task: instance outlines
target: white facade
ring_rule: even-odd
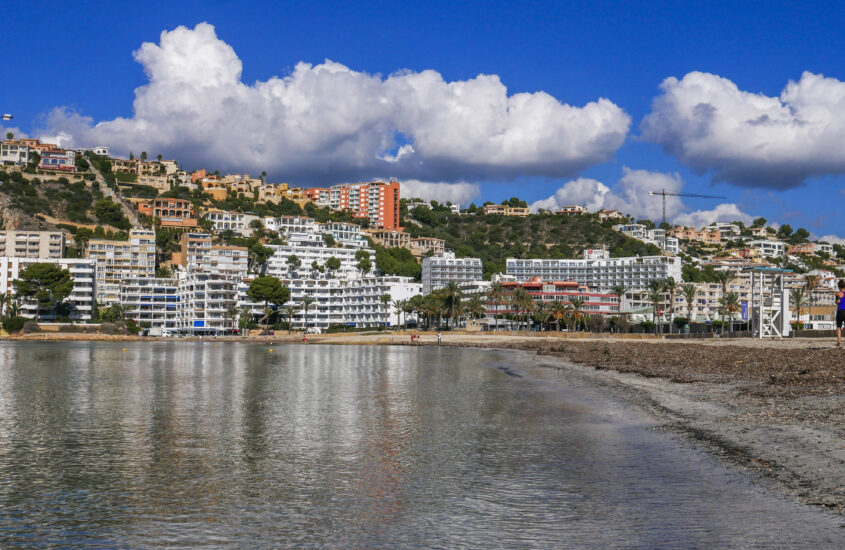
[[[451,254],[438,257],[423,257],[422,262],[422,285],[424,294],[429,294],[433,291],[444,287],[450,282],[460,283],[481,280],[483,272],[481,259],[477,258],[456,258]]]
[[[267,217],[261,218],[265,228],[269,230],[281,233],[312,233],[316,232],[317,223],[313,218],[297,216],[283,216],[279,217]]]
[[[575,281],[595,289],[607,290],[616,285],[624,285],[632,290],[645,288],[650,280],[672,277],[677,281],[682,281],[681,262],[680,257],[654,256],[604,259],[600,260],[568,259],[527,259],[507,258],[506,263],[506,274],[515,276],[518,281],[523,282],[535,276],[546,281]]]
[[[213,223],[215,231],[219,233],[230,230],[244,237],[251,237],[253,230],[251,226],[253,221],[259,220],[258,216],[253,214],[225,211],[213,209],[207,212],[203,217]]]
[[[173,331],[179,328],[179,309],[181,305],[178,281],[174,278],[143,278],[131,277],[123,280],[120,286],[120,303],[124,308],[125,318],[134,319],[139,325],[149,323],[150,327],[166,332]]]
[[[305,311],[300,306],[305,295],[315,300],[309,307],[307,327],[325,329],[342,325],[358,328],[374,328],[382,326],[395,326],[406,319],[404,314],[400,317],[394,308],[393,301],[407,299],[422,293],[422,285],[408,277],[392,276],[366,277],[346,280],[340,279],[314,279],[282,278],[281,282],[291,290],[291,300],[285,305],[300,305],[293,317],[293,328],[299,330],[305,328]],[[390,302],[385,305],[380,298],[385,295],[390,295]],[[260,310],[253,310],[253,314],[260,314]]]
[[[779,241],[765,240],[755,240],[748,243],[749,247],[758,251],[763,257],[777,257],[782,256],[785,252],[785,244]]]
[[[331,235],[338,243],[344,246],[349,246],[357,248],[362,248],[367,246],[368,244],[361,232],[361,226],[354,224],[343,222],[327,222],[329,223],[318,224],[319,230],[322,233]]]
[[[18,258],[0,257],[0,294],[14,296],[15,292],[13,282],[20,277],[20,270],[35,263],[52,263],[69,270],[74,282],[74,287],[67,301],[73,306],[69,317],[76,320],[87,321],[91,319],[95,295],[95,273],[96,261],[89,259],[52,258],[48,259]],[[36,307],[34,302],[27,301],[21,304],[21,312],[23,316],[34,318]],[[53,319],[56,315],[42,314],[40,319]]]
[[[375,257],[373,249],[364,248],[360,249],[328,247],[322,242],[314,242],[309,245],[300,245],[290,242],[285,245],[269,245],[274,251],[273,255],[268,258],[266,274],[282,279],[292,277],[300,277],[309,274],[317,278],[353,278],[359,276],[358,261],[355,256],[358,250],[365,250],[369,255],[373,271],[375,267]],[[316,261],[320,266],[325,266],[327,260],[332,257],[337,258],[342,265],[336,273],[329,273],[327,268],[323,274],[312,274],[311,264]],[[301,262],[299,269],[294,271],[288,269],[288,258],[294,254]]]
[[[646,226],[642,224],[631,223],[629,224],[618,224],[613,226],[613,230],[620,232],[630,237],[641,240],[645,240],[648,235]]]
[[[0,256],[31,258],[60,258],[64,256],[65,246],[65,237],[61,231],[20,231],[11,230],[7,231],[0,231]]]
[[[21,165],[29,163],[32,158],[32,154],[37,151],[28,145],[17,141],[12,140],[0,142],[0,164],[8,164]]]
[[[235,328],[235,321],[230,311],[237,302],[238,281],[214,274],[189,271],[180,275],[178,283],[179,296],[178,321],[179,331],[184,333],[217,334]]]
[[[119,301],[120,284],[123,279],[129,277],[153,277],[155,273],[156,238],[155,231],[135,228],[129,231],[129,241],[118,241],[98,239],[91,239],[88,244],[87,257],[97,260],[96,270],[97,286],[97,302],[101,305],[115,304]]]

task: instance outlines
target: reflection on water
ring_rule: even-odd
[[[329,546],[518,547],[836,546],[843,534],[838,519],[777,496],[659,432],[627,409],[585,389],[572,388],[548,372],[511,364],[521,356],[492,351],[424,348],[277,346],[272,353],[262,345],[166,342],[117,345],[102,343],[0,343],[0,546],[108,546],[207,545],[241,547],[324,544]],[[509,376],[496,367],[520,370],[522,378]]]

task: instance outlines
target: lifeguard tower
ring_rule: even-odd
[[[757,338],[781,338],[789,335],[791,315],[788,290],[785,285],[786,274],[793,271],[787,269],[763,267],[755,267],[750,269],[751,281],[751,293],[750,313],[752,324],[752,335]]]

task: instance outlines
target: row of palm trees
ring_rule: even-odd
[[[397,316],[404,316],[406,327],[409,314],[415,315],[420,325],[426,328],[443,325],[452,328],[458,325],[461,318],[472,319],[485,318],[491,310],[495,326],[495,330],[499,330],[499,322],[502,317],[501,310],[503,306],[509,310],[508,317],[516,322],[517,328],[529,328],[532,321],[542,324],[553,325],[558,331],[564,323],[571,330],[584,325],[587,318],[584,298],[575,296],[566,301],[557,300],[550,302],[536,301],[524,288],[518,287],[512,291],[506,288],[499,282],[494,282],[486,294],[464,295],[457,283],[451,282],[444,287],[425,296],[419,295],[406,300],[394,300],[392,304]]]
[[[690,324],[693,318],[693,308],[698,291],[697,285],[691,282],[682,283],[671,277],[663,279],[652,279],[647,286],[648,299],[652,306],[652,322],[656,330],[658,313],[668,297],[669,331],[672,332],[672,320],[674,316],[675,297],[679,294],[685,298],[687,312],[687,319]],[[718,310],[721,316],[722,334],[725,330],[725,315],[728,314],[730,326],[733,327],[733,319],[735,314],[741,311],[742,306],[739,293],[727,290],[729,284],[735,277],[733,273],[726,271],[715,272],[715,280],[721,287],[722,291]],[[620,299],[620,310],[622,301],[631,290],[623,285],[615,285],[610,291]]]

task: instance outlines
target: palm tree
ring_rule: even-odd
[[[287,319],[288,325],[288,335],[292,333],[293,318],[295,314],[301,307],[301,306],[297,304],[291,303],[285,307],[285,315]]]
[[[692,321],[692,307],[696,296],[698,291],[696,283],[686,283],[681,286],[681,293],[684,297],[686,301],[687,306],[688,322],[691,329]]]
[[[721,309],[726,313],[728,313],[731,330],[733,333],[733,314],[741,310],[741,306],[738,293],[734,292],[727,292],[722,298],[720,302]]]
[[[680,285],[674,278],[670,276],[664,280],[664,289],[669,295],[669,329],[670,335],[672,332],[672,323],[674,315],[674,301],[675,295],[678,290]]]
[[[458,284],[451,280],[442,290],[442,294],[444,299],[444,306],[448,313],[448,317],[450,321],[449,327],[452,328],[452,322],[455,316],[456,311],[459,311],[462,297],[462,292]]]
[[[556,331],[560,331],[560,321],[567,314],[568,308],[561,300],[554,300],[548,304],[547,316],[555,322]]]
[[[617,296],[619,300],[619,309],[621,314],[623,300],[627,294],[630,289],[623,284],[618,284],[611,287],[611,293]]]
[[[486,308],[482,296],[477,294],[473,294],[466,303],[465,312],[470,319],[478,319],[484,317],[486,314]]]
[[[227,307],[225,313],[225,318],[230,322],[233,329],[235,326],[235,322],[237,318],[240,311],[237,302],[231,302]]]
[[[723,297],[726,293],[728,284],[735,278],[734,274],[728,271],[717,271],[714,275],[715,282],[719,283],[721,285],[722,295]],[[722,312],[722,334],[724,334],[724,312]]]
[[[388,324],[389,309],[389,305],[391,302],[391,295],[386,293],[379,296],[379,300],[385,309],[385,328],[387,328]]]
[[[569,306],[570,314],[574,321],[576,328],[583,323],[584,317],[585,316],[583,311],[585,304],[585,298],[575,296],[570,298],[569,302]]]
[[[660,279],[653,279],[648,282],[648,296],[653,306],[653,321],[655,333],[657,332],[657,312],[660,304],[663,300],[664,286],[664,281]]]
[[[820,285],[821,281],[821,276],[817,275],[805,275],[805,282],[807,290],[809,305],[811,309],[814,302],[814,298],[813,293],[816,288]]]
[[[804,287],[797,287],[792,289],[790,293],[790,298],[793,304],[797,311],[797,320],[800,326],[801,320],[801,314],[803,306],[805,305],[807,300],[807,296]]]
[[[499,311],[498,313],[499,306],[504,300],[506,293],[504,286],[498,281],[491,284],[491,286],[487,293],[487,297],[488,303],[493,305],[494,309],[494,317],[495,329],[498,333],[498,319]]]
[[[316,299],[310,296],[306,295],[299,301],[302,305],[304,312],[304,330],[307,334],[308,326],[308,313],[310,305],[316,302]]]
[[[398,300],[393,300],[392,304],[394,308],[395,312],[397,316],[397,324],[396,329],[398,330],[399,326],[402,325],[402,314],[404,313],[408,300],[404,299],[396,299]]]
[[[526,315],[533,309],[533,299],[531,296],[523,287],[519,286],[512,293],[510,299],[513,306],[516,311],[518,326],[521,312],[524,311]],[[527,319],[526,321],[526,330],[527,328]]]

